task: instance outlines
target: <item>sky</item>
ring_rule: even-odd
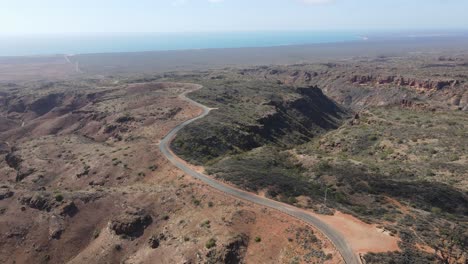
[[[0,35],[19,34],[40,34],[110,32],[184,32],[229,31],[255,31],[272,30],[281,31],[304,30],[318,31],[325,30],[403,30],[468,29],[468,0],[79,0],[0,0]]]

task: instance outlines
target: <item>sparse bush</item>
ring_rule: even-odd
[[[210,222],[211,224],[210,220],[206,220],[200,224],[200,227],[211,228]]]
[[[432,207],[431,210],[432,213],[435,214],[439,214],[443,211],[439,208],[437,207]]]
[[[212,238],[206,242],[205,247],[208,249],[210,249],[216,246],[216,241],[217,243],[216,239]]]
[[[328,161],[321,161],[316,165],[317,171],[321,172],[325,172],[331,169],[331,166]]]
[[[95,239],[99,237],[100,233],[100,231],[98,230],[94,230],[93,234],[93,238]]]
[[[116,244],[114,247],[115,250],[117,251],[121,251],[122,250],[122,246],[120,244]]]
[[[57,194],[55,195],[55,199],[58,203],[59,202],[63,201],[64,198],[62,194]]]

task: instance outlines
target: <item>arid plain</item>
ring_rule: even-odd
[[[377,46],[370,55],[364,56],[366,46],[342,48],[345,44],[256,49],[216,50],[139,54],[106,54],[0,59],[0,262],[5,263],[117,263],[269,263],[343,263],[340,253],[320,230],[286,214],[226,195],[189,176],[170,163],[159,151],[159,142],[174,127],[201,114],[202,109],[179,97],[189,90],[188,97],[215,110],[180,131],[171,145],[174,152],[194,169],[230,186],[298,208],[318,218],[342,235],[355,254],[367,263],[464,263],[466,256],[468,201],[467,193],[468,147],[468,52],[459,44],[444,44],[432,39],[421,45],[409,42]]]

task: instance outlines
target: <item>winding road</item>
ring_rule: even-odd
[[[357,255],[353,251],[350,245],[345,240],[342,235],[333,229],[324,222],[303,210],[287,204],[282,203],[247,192],[225,184],[192,169],[182,160],[175,155],[170,148],[170,144],[178,132],[186,126],[191,123],[208,115],[212,109],[205,106],[191,99],[186,97],[186,94],[194,90],[181,93],[180,98],[203,109],[203,113],[196,117],[178,125],[169,132],[161,141],[159,145],[160,150],[165,157],[177,167],[189,175],[220,191],[237,198],[280,211],[313,226],[322,232],[335,246],[340,253],[346,264],[359,264],[361,263]],[[202,88],[200,85],[198,89]]]

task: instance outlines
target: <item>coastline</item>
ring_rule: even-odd
[[[82,74],[99,75],[159,74],[180,71],[198,71],[231,67],[247,67],[263,65],[284,65],[318,63],[330,63],[353,60],[367,60],[371,58],[383,58],[403,56],[418,56],[422,54],[443,55],[447,53],[468,51],[468,36],[429,37],[425,37],[397,39],[370,39],[366,41],[360,41],[299,45],[241,48],[228,48],[164,51],[105,53],[73,54],[69,53],[65,54],[34,56],[18,56],[0,57],[0,64],[3,70],[0,74],[0,81],[13,80],[26,77],[36,79],[55,77],[66,78]],[[49,73],[44,70],[50,68]],[[17,75],[20,71],[23,75]]]
[[[35,56],[72,54],[123,53],[128,52],[179,51],[215,49],[248,48],[258,48],[295,45],[324,44],[355,41],[360,41],[359,34],[355,32],[327,31],[256,31],[254,32],[211,32],[187,33],[101,33],[73,34],[0,36],[0,56]]]
[[[227,67],[245,67],[261,65],[308,64],[306,63],[328,62],[381,56],[385,57],[398,56],[420,53],[449,52],[464,50],[468,50],[468,37],[444,38],[427,37],[429,38],[418,38],[399,40],[374,40],[319,44],[277,46],[269,47],[233,48],[166,51],[133,52],[115,53],[75,54],[71,61],[79,62],[81,67],[85,72],[97,74],[136,73],[161,73],[175,71],[217,69]]]

